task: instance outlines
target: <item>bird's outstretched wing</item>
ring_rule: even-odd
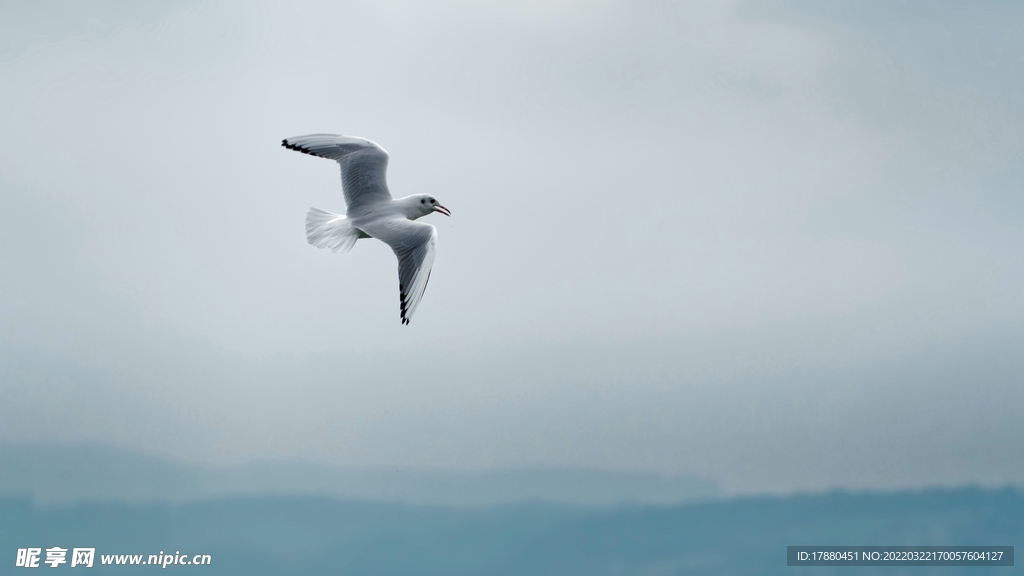
[[[386,184],[386,173],[389,157],[386,151],[377,144],[367,139],[330,134],[315,134],[282,139],[282,146],[307,154],[335,160],[340,164],[344,195],[349,214],[358,213],[364,208],[392,198]]]
[[[366,233],[385,242],[392,248],[398,259],[399,269],[400,306],[402,323],[408,324],[422,298],[428,282],[436,250],[436,229],[429,224],[419,223],[402,218],[379,220],[359,227]]]

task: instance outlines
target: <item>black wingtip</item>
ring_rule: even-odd
[[[399,286],[400,290],[400,313],[401,321],[403,325],[408,325],[409,321],[406,316],[407,310],[407,301],[404,286],[401,282]]]
[[[282,146],[288,149],[300,152],[306,154],[313,155],[309,150],[299,145],[289,143],[287,139],[283,139],[281,143]]]

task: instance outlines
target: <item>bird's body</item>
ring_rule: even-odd
[[[422,297],[429,277],[436,249],[437,230],[431,225],[414,221],[435,211],[451,216],[448,210],[428,194],[419,194],[398,199],[392,197],[386,183],[387,152],[374,142],[361,138],[327,134],[317,134],[284,139],[281,144],[287,148],[312,155],[335,160],[340,164],[343,188],[347,208],[344,216],[313,208],[308,212],[306,222],[307,241],[312,245],[343,253],[351,249],[359,238],[377,238],[390,245],[399,260],[400,306],[402,324],[408,324]]]

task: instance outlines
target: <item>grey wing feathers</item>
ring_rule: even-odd
[[[429,278],[436,250],[436,229],[431,225],[413,222],[403,218],[376,222],[362,228],[366,233],[385,242],[392,248],[398,259],[399,269],[400,311],[402,323],[408,324],[423,297]]]
[[[389,157],[386,151],[377,144],[364,138],[327,134],[310,135],[287,138],[281,141],[284,147],[307,154],[337,161],[341,168],[342,183],[346,202],[350,214],[363,206],[392,198],[386,184],[386,173]]]

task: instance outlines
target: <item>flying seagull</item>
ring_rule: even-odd
[[[311,245],[338,253],[348,252],[359,238],[377,238],[390,246],[398,258],[401,322],[407,325],[417,308],[427,285],[436,250],[437,231],[432,225],[414,221],[435,211],[450,217],[450,211],[429,194],[419,194],[396,199],[391,196],[386,183],[386,172],[389,156],[381,146],[364,138],[327,134],[315,134],[284,139],[281,146],[310,155],[336,160],[340,164],[342,184],[347,210],[345,216],[313,208],[309,209],[306,219],[307,240]]]

